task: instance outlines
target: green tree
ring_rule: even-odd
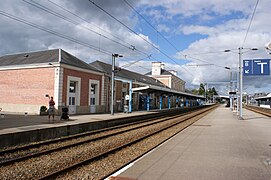
[[[198,92],[199,95],[205,95],[205,85],[202,83],[201,82]]]
[[[199,94],[199,91],[197,89],[193,89],[192,91],[191,89],[191,93],[197,95]]]
[[[218,95],[217,92],[214,87],[210,88],[209,88],[206,93],[207,95],[207,99],[211,100],[210,99],[212,100],[214,95]]]

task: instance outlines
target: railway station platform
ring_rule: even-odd
[[[99,114],[77,115],[71,115],[69,120],[60,120],[60,116],[55,116],[55,120],[52,122],[52,116],[50,121],[48,121],[48,116],[30,115],[25,116],[24,114],[13,114],[2,112],[5,115],[0,117],[0,148],[3,147],[10,146],[32,142],[57,138],[82,132],[90,130],[94,130],[111,126],[120,123],[119,121],[125,121],[129,117],[130,119],[155,113],[158,111],[136,111],[132,113],[114,113],[114,115],[108,114]]]
[[[17,114],[12,114],[5,112],[1,112],[0,119],[0,149],[4,147],[18,145],[39,141],[43,141],[86,132],[110,127],[141,120],[148,117],[153,116],[157,113],[166,114],[170,111],[182,112],[186,112],[188,109],[193,110],[204,107],[205,106],[196,106],[198,107],[182,108],[175,108],[158,110],[156,109],[148,111],[135,111],[131,113],[114,113],[114,115],[108,114],[98,114],[76,115],[71,115],[69,120],[60,120],[60,116],[55,116],[55,121],[48,120],[48,116],[31,115]],[[207,106],[214,105],[212,104],[208,104]]]
[[[244,109],[243,114],[245,120],[238,120],[236,113],[227,108],[220,106],[197,122],[149,153],[138,160],[130,164],[113,175],[110,178],[118,180],[131,180],[135,179],[144,180],[156,179],[165,180],[189,179],[206,180],[214,179],[249,180],[261,179],[262,180],[271,180],[271,118]]]
[[[33,130],[41,128],[59,127],[62,126],[80,124],[90,122],[96,122],[104,120],[108,120],[126,117],[130,117],[143,115],[146,114],[155,113],[155,111],[149,111],[151,112],[143,111],[136,111],[132,113],[114,113],[114,115],[108,114],[99,114],[77,115],[70,115],[70,119],[68,120],[60,120],[60,116],[55,116],[55,120],[53,122],[52,118],[52,116],[50,121],[48,120],[48,116],[30,115],[25,116],[24,114],[19,114],[3,113],[5,114],[3,118],[0,118],[0,135],[2,134],[13,133],[17,132]]]

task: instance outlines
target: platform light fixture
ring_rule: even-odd
[[[229,92],[232,93],[232,69],[229,67],[227,66],[223,68],[226,68],[224,69],[230,70],[230,88]],[[233,110],[233,103],[232,94],[229,94],[230,104],[230,109]]]
[[[243,71],[242,54],[244,53],[243,50],[244,49],[255,51],[259,49],[257,48],[246,48],[240,47],[238,48],[239,60],[239,72],[238,70],[239,74],[239,98],[238,102],[239,112],[238,111],[239,119],[243,120],[241,119],[243,119],[242,102],[243,85]],[[226,50],[223,51],[225,52],[230,52],[233,50],[228,49]]]
[[[123,57],[122,55],[118,54],[112,54],[112,70],[111,85],[111,115],[114,115],[114,88],[115,72],[115,58],[122,57]]]

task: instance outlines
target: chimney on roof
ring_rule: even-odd
[[[169,70],[170,73],[176,76],[177,76],[177,71],[173,70]]]
[[[164,70],[165,70],[165,64],[163,62],[161,65],[161,69]]]
[[[152,62],[152,73],[150,74],[155,75],[161,75],[161,62]]]

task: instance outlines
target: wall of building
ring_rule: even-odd
[[[48,107],[48,98],[45,97],[45,93],[46,94],[54,95],[54,85],[55,71],[53,67],[51,68],[44,68],[26,69],[22,69],[6,70],[0,71],[0,108],[2,108],[2,111],[13,112],[22,112],[22,113],[26,112],[30,114],[39,114],[40,106],[44,105]]]
[[[170,87],[175,90],[184,92],[185,90],[185,82],[183,81],[179,78],[175,76],[171,76],[171,85]]]
[[[102,88],[101,102],[101,106],[102,104],[105,108],[105,111],[103,112],[110,112],[110,87],[111,84],[110,77],[106,76],[104,76],[104,86]]]
[[[68,86],[67,82],[68,80],[68,76],[76,77],[81,79],[80,96],[80,105],[76,107],[76,113],[79,114],[83,114],[88,113],[90,112],[89,99],[89,80],[96,80],[100,82],[99,85],[99,96],[100,96],[99,100],[99,104],[96,108],[96,112],[94,113],[101,113],[105,112],[106,106],[107,105],[101,104],[102,100],[101,96],[102,92],[102,75],[92,74],[94,73],[84,72],[80,71],[66,68],[64,68],[63,75],[63,87],[62,104],[66,104],[67,106],[67,98]]]
[[[162,76],[158,77],[153,77],[163,83],[165,85],[169,87],[171,86],[169,77],[167,76]]]

